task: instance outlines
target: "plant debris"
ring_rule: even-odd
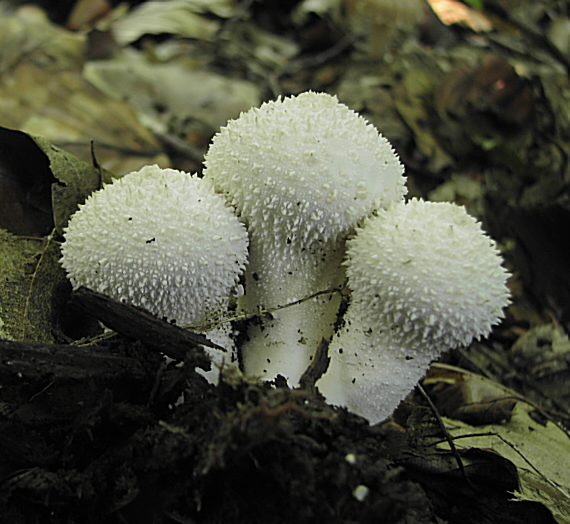
[[[570,452],[568,251],[570,96],[570,16],[564,2],[412,1],[407,15],[386,0],[231,1],[99,2],[94,10],[85,2],[41,0],[37,6],[3,1],[0,23],[0,264],[0,519],[11,524],[60,523],[400,523],[569,523],[570,480],[564,467]],[[222,368],[219,383],[210,385],[195,369],[209,369],[204,337],[85,289],[72,292],[58,261],[62,229],[78,204],[106,182],[150,163],[200,173],[204,153],[218,127],[261,101],[309,90],[329,92],[376,125],[397,149],[410,181],[410,196],[453,201],[466,206],[498,241],[513,275],[509,283],[514,300],[503,323],[488,338],[447,355],[445,364],[434,365],[423,383],[424,395],[413,391],[386,422],[373,426],[351,412],[325,404],[314,384],[328,362],[326,341],[298,389],[290,389],[282,379],[266,385],[244,378],[239,372]],[[370,5],[384,10],[384,21],[370,17]]]

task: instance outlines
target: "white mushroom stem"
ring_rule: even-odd
[[[325,245],[319,243],[302,251],[292,244],[280,247],[252,236],[250,261],[246,273],[246,285],[247,293],[239,303],[245,311],[255,311],[260,304],[271,312],[257,317],[250,326],[242,355],[243,366],[249,376],[273,378],[279,374],[290,379],[294,385],[310,364],[319,341],[323,338],[330,338],[340,302],[340,293],[331,290],[337,289],[344,280],[344,272],[341,264],[344,253],[343,246],[333,242]]]
[[[479,224],[460,207],[453,204],[426,202],[414,199],[406,204],[394,204],[367,220],[348,243],[346,264],[349,286],[352,291],[351,302],[344,317],[344,325],[331,342],[329,349],[331,360],[330,368],[316,385],[330,403],[345,406],[375,423],[388,417],[423,376],[431,362],[444,352],[489,334],[493,325],[503,317],[503,308],[509,304],[509,292],[506,286],[507,275],[493,241],[483,233]]]
[[[232,121],[216,135],[206,156],[204,177],[235,206],[242,221],[246,224],[250,238],[250,261],[246,278],[246,293],[242,303],[246,313],[275,308],[338,285],[343,280],[340,263],[344,240],[359,221],[375,209],[395,200],[401,200],[405,192],[402,166],[387,140],[368,122],[330,95],[308,92],[295,97],[269,102],[251,110]],[[285,376],[291,385],[296,385],[315,352],[322,336],[332,336],[332,326],[338,305],[338,297],[322,297],[272,313],[273,318],[254,322],[241,349],[245,374],[272,381],[278,373]]]
[[[388,332],[364,329],[357,308],[350,307],[344,317],[344,326],[334,338],[329,347],[330,363],[327,372],[317,383],[318,390],[325,396],[328,403],[344,407],[366,418],[373,424],[386,419],[424,376],[431,362],[440,357],[443,348],[437,346],[407,347],[400,341],[392,339]]]

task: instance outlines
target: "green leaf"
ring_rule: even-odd
[[[481,11],[483,10],[483,4],[482,0],[465,0],[465,3],[472,7],[474,9]]]
[[[84,162],[73,155],[53,145],[43,138],[31,136],[33,140],[48,158],[50,170],[57,181],[52,187],[52,199],[54,222],[57,231],[60,235],[71,214],[75,212],[78,204],[83,202],[91,193],[102,187],[102,184],[111,182],[113,176],[107,171]]]
[[[58,303],[62,295],[59,291],[65,281],[65,274],[58,261],[60,257],[59,247],[52,237],[44,238],[36,238],[18,237],[0,228],[0,337],[18,341],[25,341],[51,343],[55,341],[53,332],[57,322]]]

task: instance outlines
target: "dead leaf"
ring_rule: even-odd
[[[493,25],[489,18],[483,13],[475,10],[456,0],[427,0],[431,7],[441,21],[446,25],[455,24],[464,25],[477,32],[487,32],[493,30]]]
[[[529,330],[516,341],[511,350],[511,360],[515,368],[520,389],[528,395],[539,393],[541,399],[549,399],[561,410],[565,410],[570,417],[570,340],[560,326],[550,325],[539,325]]]
[[[567,433],[549,420],[543,425],[533,420],[534,407],[521,401],[515,406],[511,420],[505,424],[494,424],[474,427],[453,419],[444,419],[447,428],[454,438],[454,443],[459,449],[480,448],[492,450],[515,464],[519,472],[520,488],[512,495],[518,500],[531,500],[542,503],[549,508],[559,522],[570,522],[570,470],[565,459],[570,456],[570,439]],[[535,489],[536,484],[551,486],[551,494],[546,494]],[[448,444],[440,444],[441,449],[446,449]]]
[[[85,35],[65,30],[51,23],[46,14],[38,7],[30,5],[20,8],[12,16],[2,13],[0,17],[0,76],[8,75],[21,64],[25,62],[29,63],[52,72],[67,69],[79,69],[83,63],[83,52],[85,45]]]
[[[424,386],[430,386],[431,394],[435,396],[438,410],[444,415],[467,422],[473,425],[481,425],[493,423],[501,423],[509,420],[514,407],[521,397],[514,392],[506,390],[503,386],[479,375],[467,372],[459,368],[439,364],[433,365],[424,381]]]
[[[130,49],[111,60],[98,60],[87,65],[84,74],[91,83],[113,98],[126,101],[137,111],[140,119],[149,128],[159,135],[170,133],[183,136],[187,132],[191,122],[200,123],[204,130],[211,136],[231,118],[236,118],[241,112],[259,104],[261,99],[260,88],[253,83],[245,80],[229,78],[213,72],[201,69],[193,70],[184,61],[161,63],[152,62],[143,53]]]
[[[127,104],[109,98],[83,78],[81,70],[84,60],[85,36],[54,26],[41,11],[35,8],[30,10],[20,10],[13,16],[2,15],[0,23],[0,122],[6,127],[23,130],[31,134],[41,136],[73,153],[87,162],[91,162],[91,142],[95,141],[95,149],[100,164],[117,173],[124,173],[138,169],[149,162],[167,166],[169,162],[156,139],[139,123],[134,112]],[[30,11],[35,17],[28,21]]]
[[[41,237],[47,235],[54,227],[51,203],[51,185],[55,181],[49,169],[47,158],[38,148],[30,137],[23,133],[0,127],[0,227],[18,235],[34,236]]]
[[[570,470],[565,459],[570,456],[570,437],[567,431],[546,417],[537,415],[537,409],[511,390],[488,379],[466,372],[460,373],[450,366],[434,364],[426,382],[433,385],[439,379],[448,386],[437,388],[431,392],[437,405],[441,395],[450,386],[473,379],[479,381],[479,386],[475,390],[475,397],[486,399],[493,390],[490,398],[516,401],[509,409],[511,417],[492,423],[474,426],[454,418],[442,417],[448,431],[454,438],[454,444],[460,452],[474,448],[490,450],[513,463],[518,469],[520,486],[512,495],[517,500],[526,500],[539,502],[546,505],[560,523],[570,523]],[[535,489],[537,485],[547,485],[550,489],[548,493]],[[436,446],[442,450],[449,450],[448,444],[444,442]],[[479,391],[485,392],[482,396]]]
[[[394,92],[394,103],[400,115],[413,132],[417,149],[428,159],[430,171],[437,173],[442,171],[451,165],[452,161],[450,157],[438,142],[428,124],[431,119],[429,112],[429,106],[426,102],[431,99],[435,81],[434,71],[428,71],[420,67],[410,67],[405,74]]]
[[[457,450],[457,455],[447,448],[443,449],[440,444],[445,440],[441,427],[431,411],[426,408],[418,408],[413,410],[407,422],[408,428],[407,440],[410,448],[405,449],[398,458],[398,462],[405,463],[408,467],[433,474],[459,479],[468,478],[472,484],[488,486],[491,482],[495,488],[502,491],[514,491],[518,485],[517,470],[511,462],[488,450],[474,448]]]
[[[96,20],[110,12],[111,6],[107,0],[78,0],[73,7],[68,17],[66,25],[68,29],[76,30],[82,27],[93,24]]]
[[[114,22],[111,27],[117,42],[121,45],[126,45],[135,41],[147,34],[157,35],[162,34],[171,34],[187,38],[194,38],[207,41],[213,39],[220,28],[220,23],[201,14],[209,12],[221,17],[230,17],[233,13],[233,2],[226,0],[205,1],[201,0],[169,0],[167,1],[148,1],[134,9],[124,17]]]
[[[70,216],[90,194],[112,180],[111,172],[95,167],[54,146],[43,138],[31,136],[23,132],[0,127],[0,185],[2,189],[0,200],[0,226],[15,234],[41,237],[49,234],[54,227],[60,235]]]

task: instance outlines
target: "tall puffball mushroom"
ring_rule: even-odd
[[[331,358],[329,369],[316,385],[330,403],[345,406],[375,423],[388,417],[422,377],[432,361],[444,351],[470,343],[472,339],[486,336],[503,316],[503,309],[509,302],[506,271],[501,265],[501,259],[493,241],[485,235],[478,222],[461,207],[450,203],[434,203],[413,199],[407,203],[395,204],[368,219],[349,241],[345,263],[348,277],[348,284],[352,291],[351,302],[344,317],[344,326],[332,341],[328,351]]]
[[[248,237],[244,227],[224,200],[199,178],[171,169],[162,169],[154,165],[126,175],[92,194],[71,218],[65,231],[61,262],[75,288],[85,286],[135,306],[140,306],[157,315],[184,325],[202,326],[225,313],[231,293],[236,287],[247,260]],[[229,342],[222,330],[207,335],[212,341],[224,346]],[[219,361],[223,356],[212,350],[211,354]]]
[[[266,103],[259,108],[254,108],[232,121],[216,135],[206,156],[204,177],[235,206],[250,235],[250,255],[246,275],[246,292],[242,305],[246,312],[276,308],[339,285],[343,279],[341,265],[345,238],[359,221],[377,208],[402,199],[405,193],[403,168],[388,141],[368,122],[332,96],[322,93],[307,92],[300,95]],[[322,336],[330,338],[339,300],[329,295],[316,297],[295,306],[277,310],[250,327],[242,353],[245,374],[271,380],[278,374],[284,375],[293,386],[309,364]]]

